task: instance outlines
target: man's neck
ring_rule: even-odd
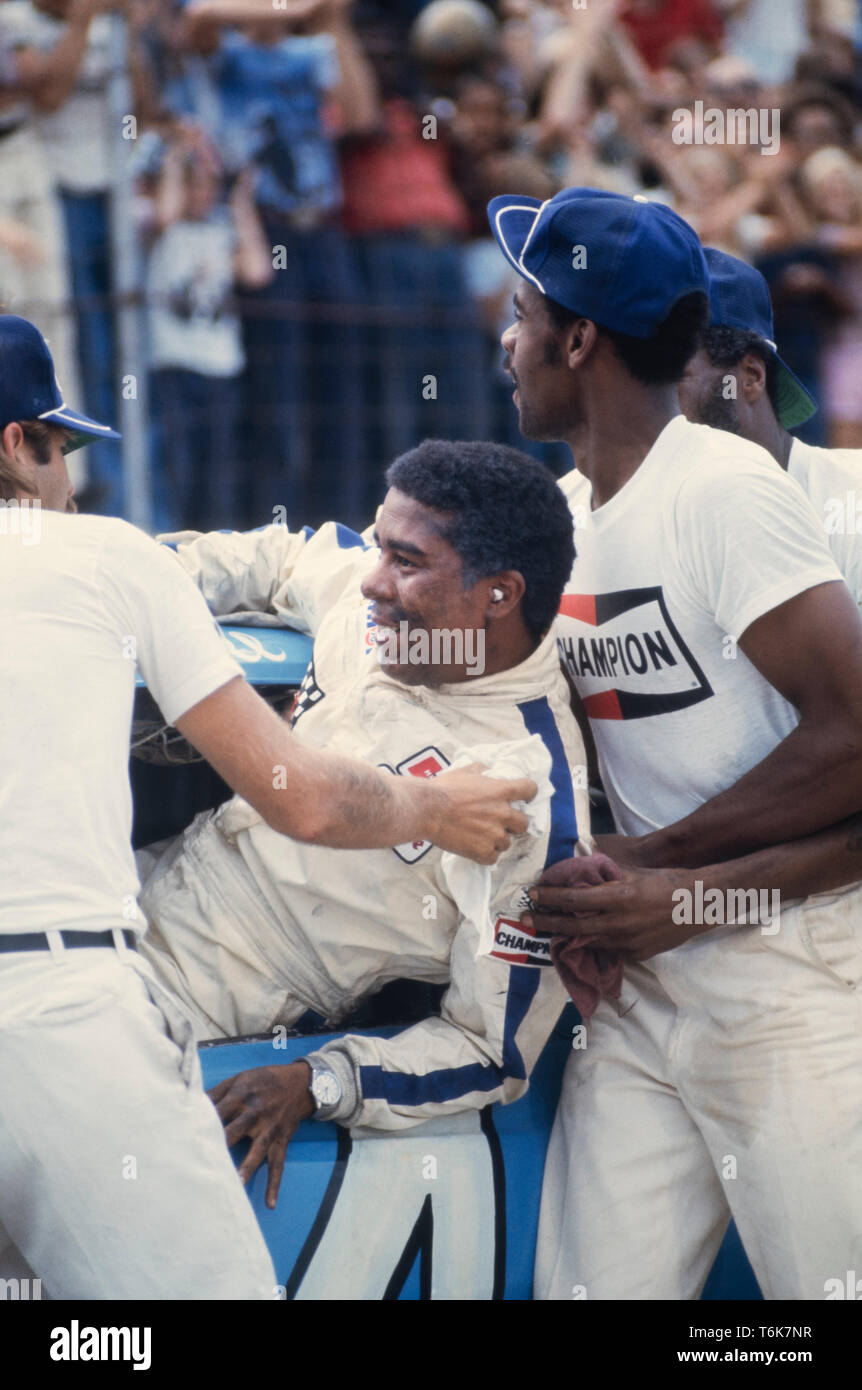
[[[790,452],[794,441],[793,436],[780,424],[771,408],[755,422],[747,436],[753,442],[766,449],[777,461],[784,470],[788,468]]]
[[[602,397],[588,404],[584,419],[565,439],[571,450],[579,471],[588,478],[592,486],[593,509],[602,506],[624,487],[643,462],[662,430],[679,412],[677,388],[674,384],[669,386],[651,387],[636,386],[629,399],[620,391],[612,401]]]

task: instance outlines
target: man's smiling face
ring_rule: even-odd
[[[463,632],[463,641],[441,644],[444,656],[474,652],[480,632],[484,636],[488,586],[480,580],[464,589],[462,560],[443,534],[449,515],[432,509],[393,488],[388,491],[376,525],[375,537],[382,553],[378,564],[361,585],[364,596],[373,601],[372,615],[378,626],[381,667],[387,674],[406,684],[436,685],[466,680],[470,672],[469,661],[416,661],[422,647],[421,633],[427,634],[426,645],[429,655],[435,652],[433,632]],[[409,641],[399,640],[406,634]]]

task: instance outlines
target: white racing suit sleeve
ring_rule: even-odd
[[[553,966],[515,965],[488,956],[476,957],[480,939],[473,923],[464,922],[459,929],[452,947],[452,982],[443,999],[440,1017],[431,1017],[389,1039],[348,1035],[307,1056],[310,1065],[332,1069],[341,1083],[342,1101],[327,1117],[348,1126],[364,1125],[389,1130],[408,1128],[428,1118],[484,1106],[493,1102],[512,1103],[527,1090],[530,1074],[568,998]]]
[[[158,536],[159,542],[173,550],[217,617],[258,626],[286,626],[314,635],[327,612],[371,565],[371,556],[377,552],[356,532],[338,522],[328,522],[316,531],[309,527],[293,533],[284,525],[273,524],[248,532],[180,532]]]
[[[517,1100],[527,1090],[530,1074],[568,998],[550,959],[549,941],[521,930],[518,920],[525,889],[539,876],[545,864],[574,855],[577,832],[571,774],[560,749],[549,771],[552,793],[549,822],[541,839],[521,835],[492,870],[475,870],[490,876],[491,954],[487,954],[489,929],[475,909],[476,887],[466,878],[458,891],[450,873],[447,880],[463,912],[451,946],[450,984],[441,1004],[441,1017],[431,1017],[389,1039],[351,1035],[333,1041],[306,1058],[314,1066],[331,1068],[341,1083],[342,1100],[320,1116],[350,1126],[363,1125],[389,1130],[407,1128],[433,1116]],[[548,781],[535,764],[526,768],[540,787],[540,801]]]

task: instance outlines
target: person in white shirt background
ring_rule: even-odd
[[[679,385],[679,405],[689,420],[727,430],[764,447],[805,491],[824,528],[828,544],[858,605],[862,608],[862,449],[830,449],[808,445],[789,432],[815,414],[816,403],[779,355],[773,338],[772,308],[767,284],[759,270],[728,254],[707,247],[705,255],[710,271],[711,322]]]

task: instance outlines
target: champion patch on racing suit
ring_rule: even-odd
[[[519,920],[502,917],[497,917],[494,927],[494,947],[489,954],[512,965],[541,966],[551,966],[550,939],[546,936],[538,936],[534,929],[524,926]]]

